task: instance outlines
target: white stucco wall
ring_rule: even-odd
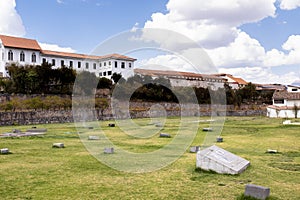
[[[273,108],[267,108],[267,117],[274,118],[295,118],[295,111],[293,110],[279,110],[275,111],[277,110]],[[298,118],[300,118],[300,109],[298,112]]]

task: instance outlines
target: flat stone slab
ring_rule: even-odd
[[[111,123],[107,125],[110,127],[115,127],[115,124]]]
[[[279,153],[278,152],[277,150],[271,149],[267,149],[266,153],[275,154]]]
[[[257,199],[264,200],[270,196],[270,188],[265,187],[257,185],[251,184],[247,184],[245,188],[245,191],[244,196],[249,196]]]
[[[64,146],[65,148],[64,143],[53,143],[52,147],[55,148],[64,148]]]
[[[223,142],[223,138],[221,137],[217,137],[216,140],[216,142],[220,143]]]
[[[36,136],[43,135],[46,133],[44,132],[36,132],[38,133],[30,132],[20,132],[16,133],[6,133],[0,134],[0,138],[16,137],[21,137],[32,136]]]
[[[90,136],[89,135],[88,140],[99,140],[101,138],[98,136]]]
[[[213,130],[212,128],[203,128],[203,131],[210,132],[214,131]]]
[[[104,148],[104,153],[107,154],[113,154],[114,152],[114,148],[112,147],[108,147]]]
[[[4,148],[0,149],[0,154],[9,154],[10,152],[8,148]]]
[[[191,146],[190,149],[190,153],[196,153],[200,150],[200,146]]]
[[[29,129],[25,132],[34,133],[40,133],[47,132],[47,129],[39,129],[33,128],[35,129]]]
[[[250,164],[250,162],[242,158],[223,149],[215,145],[212,146],[204,149],[197,152],[196,165],[196,167],[202,169],[206,171],[212,171],[216,172],[220,174],[239,174],[243,172]]]
[[[159,137],[166,138],[171,138],[171,135],[166,133],[160,133]]]

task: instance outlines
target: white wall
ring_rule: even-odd
[[[7,71],[5,68],[7,64],[12,63],[10,64],[15,63],[23,66],[26,65],[39,65],[41,61],[40,60],[40,51],[34,50],[21,49],[11,48],[7,47],[5,48],[1,45],[2,46],[0,54],[1,61],[0,72],[4,73],[3,74],[3,76],[8,76]],[[13,60],[11,61],[8,60],[8,52],[11,50],[13,54]],[[20,60],[20,55],[23,50],[25,56],[25,60],[23,61]],[[32,62],[32,54],[35,53],[36,57],[36,62]]]
[[[267,111],[267,117],[276,118],[295,118],[295,114],[294,110],[279,110],[275,111],[277,110],[273,108],[269,108],[268,106]],[[298,118],[300,118],[300,109],[298,112]]]
[[[290,92],[295,93],[300,92],[300,88],[298,87],[296,87],[288,86],[287,91]]]
[[[287,100],[286,102],[286,106],[291,107],[295,106],[295,105],[299,107],[300,107],[300,100]]]

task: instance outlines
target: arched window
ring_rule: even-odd
[[[25,55],[23,51],[21,51],[20,56],[20,61],[23,62],[25,61]]]
[[[13,60],[13,52],[10,50],[8,53],[8,60],[11,61]]]
[[[32,62],[35,63],[36,61],[36,54],[34,53],[32,53]]]

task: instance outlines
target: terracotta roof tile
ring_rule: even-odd
[[[99,60],[104,59],[119,59],[132,61],[136,61],[136,59],[128,57],[123,55],[117,54],[111,54],[103,56],[99,56],[91,55],[81,54],[65,52],[61,52],[46,50],[42,50],[42,52],[44,55],[53,56],[67,57],[71,58],[84,59],[95,59]]]
[[[295,100],[300,100],[300,92],[296,93],[297,92],[289,92],[285,90],[283,91],[275,91],[273,95],[273,99],[280,99]]]
[[[142,75],[159,76],[176,77],[193,78],[197,79],[198,78],[208,78],[220,80],[224,80],[224,79],[213,75],[201,74],[194,73],[190,72],[170,71],[156,70],[138,69],[134,69],[135,73],[141,74]]]
[[[15,37],[10,36],[0,35],[0,38],[4,46],[7,47],[19,48],[35,50],[41,50],[41,48],[36,40],[23,38]]]
[[[83,59],[99,59],[99,56],[94,56],[82,54],[72,53],[66,52],[62,52],[46,50],[42,50],[42,54],[44,55],[51,56],[56,56],[72,58]]]
[[[136,59],[126,56],[118,54],[111,54],[103,56],[88,55],[82,54],[63,52],[54,51],[48,50],[42,50],[37,41],[36,40],[23,38],[10,36],[2,35],[0,35],[0,38],[2,42],[5,47],[21,48],[25,49],[38,50],[42,52],[42,54],[52,56],[56,56],[73,58],[84,59],[99,59],[97,60],[106,59],[118,59],[132,61],[136,61]]]

